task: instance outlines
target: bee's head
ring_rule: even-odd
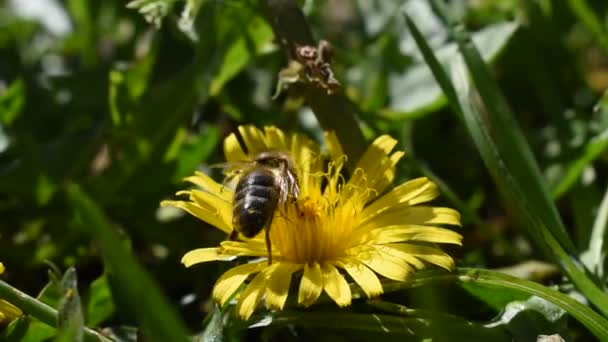
[[[295,177],[296,173],[295,165],[289,153],[282,151],[268,151],[260,153],[255,158],[254,156],[254,160],[258,165],[262,165],[274,169],[281,170],[286,173],[288,173]]]
[[[284,167],[287,168],[291,166],[291,160],[289,154],[285,152],[275,151],[266,151],[268,152],[263,152],[257,155],[254,159],[256,163],[266,166],[274,168]]]

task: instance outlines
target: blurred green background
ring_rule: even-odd
[[[182,178],[222,160],[221,141],[240,124],[275,125],[290,131],[302,131],[319,140],[323,130],[302,100],[285,93],[272,101],[279,70],[285,66],[285,58],[255,0],[211,1],[141,0],[128,9],[124,0],[89,1],[83,0],[5,0],[0,8],[0,259],[8,268],[3,280],[31,295],[37,295],[48,281],[49,264],[60,272],[75,266],[88,325],[92,327],[135,325],[134,317],[124,312],[110,294],[100,253],[66,196],[66,184],[79,184],[105,213],[122,238],[194,332],[203,329],[202,320],[213,309],[208,297],[214,281],[228,265],[214,262],[186,270],[179,262],[186,250],[215,245],[226,237],[202,222],[171,208],[159,209],[159,202],[185,186]],[[398,181],[426,174],[441,183],[443,196],[437,203],[458,208],[463,214],[464,247],[449,249],[461,266],[504,268],[532,260],[546,260],[498,196],[498,192],[465,128],[450,110],[446,100],[416,46],[402,16],[404,9],[414,20],[429,44],[447,67],[459,57],[446,25],[426,1],[312,0],[300,2],[315,37],[329,40],[335,48],[334,70],[346,94],[358,110],[361,128],[368,139],[387,132],[398,139],[408,155],[399,167]],[[608,96],[603,96],[608,86],[608,3],[604,1],[576,1],[456,0],[449,2],[449,10],[464,21],[509,102],[542,170],[575,245],[581,253],[588,247],[592,227],[607,184]],[[464,310],[455,299],[442,304],[468,317],[489,322],[499,311],[478,303]],[[278,339],[295,337],[284,331],[253,330],[247,336],[236,332],[233,337]],[[532,266],[546,284],[559,280],[551,265]],[[574,339],[590,338],[585,329],[573,322],[568,331]],[[48,292],[43,299],[56,307],[59,297]],[[305,329],[298,338],[315,334]]]

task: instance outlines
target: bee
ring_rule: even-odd
[[[236,240],[240,234],[251,239],[263,229],[265,230],[265,239],[268,256],[268,264],[272,263],[271,241],[269,234],[273,218],[276,210],[284,206],[288,200],[298,199],[299,189],[297,175],[293,161],[288,153],[279,151],[267,151],[256,155],[251,162],[245,163],[233,170],[234,174],[240,176],[234,192],[233,203],[233,215],[232,219],[233,229],[229,236],[228,240]]]

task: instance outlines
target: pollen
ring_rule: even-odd
[[[296,209],[298,218],[302,220],[309,221],[315,221],[319,220],[322,216],[324,212],[324,206],[317,200],[313,199],[310,197],[304,197],[306,198],[299,199],[296,203]]]

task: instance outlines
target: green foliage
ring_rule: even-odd
[[[141,267],[132,257],[122,245],[119,237],[112,229],[101,211],[92,200],[75,185],[69,185],[68,196],[83,225],[89,228],[91,237],[97,241],[107,267],[110,281],[125,309],[133,313],[138,320],[144,330],[148,340],[153,341],[186,341],[185,329],[179,319],[175,317],[170,308],[153,282]]]
[[[81,304],[80,296],[78,292],[77,283],[76,272],[74,268],[70,268],[66,272],[61,281],[62,296],[59,306],[58,315],[58,328],[57,341],[70,341],[79,342],[83,341],[84,333],[83,335],[84,319]]]
[[[529,341],[542,334],[558,333],[568,341],[608,340],[607,252],[608,181],[608,4],[600,0],[538,1],[433,1],[421,0],[299,1],[309,27],[296,26],[297,20],[273,17],[267,10],[269,4],[295,4],[286,0],[163,0],[66,1],[6,2],[0,5],[0,259],[7,268],[0,282],[0,296],[19,306],[26,315],[0,327],[1,339],[9,341],[137,341],[139,335],[150,341],[198,340],[202,341],[279,340],[468,340]],[[211,287],[228,265],[216,262],[185,270],[179,260],[188,249],[214,246],[226,237],[200,221],[158,204],[185,186],[182,179],[201,169],[221,181],[220,171],[208,166],[223,162],[222,140],[240,124],[274,125],[322,140],[323,128],[333,127],[350,154],[360,154],[366,144],[363,139],[390,133],[408,153],[398,168],[398,181],[424,175],[436,182],[442,194],[439,204],[457,208],[463,215],[464,247],[448,250],[464,268],[451,273],[424,270],[408,283],[386,282],[383,297],[369,301],[353,286],[353,307],[338,309],[325,297],[308,310],[296,306],[291,295],[285,312],[259,310],[248,323],[235,318],[233,301],[218,309],[210,299]],[[343,88],[329,97],[323,89],[289,86],[273,100],[278,74],[297,45],[307,41],[311,33],[315,40],[326,39],[336,50],[332,69]],[[564,277],[548,278],[537,268],[529,272],[537,283],[491,271],[538,259],[555,264]],[[290,30],[289,43],[276,29]]]

